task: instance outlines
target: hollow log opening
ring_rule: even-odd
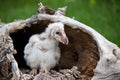
[[[27,44],[30,37],[35,34],[39,34],[44,31],[47,26],[50,22],[48,21],[40,21],[36,24],[32,24],[31,27],[25,27],[25,28],[18,31],[14,33],[13,33],[10,35],[13,41],[14,47],[17,51],[17,55],[16,53],[14,56],[18,63],[19,67],[24,68],[28,68],[28,66],[26,66],[26,64],[23,55],[24,57],[24,53],[23,53],[25,45]]]
[[[89,34],[84,32],[79,29],[73,29],[72,27],[65,25],[65,31],[67,35],[69,40],[69,44],[67,46],[62,44],[60,44],[61,53],[61,57],[58,65],[57,65],[55,69],[57,70],[64,69],[69,69],[73,67],[73,66],[77,66],[79,71],[80,71],[82,75],[86,75],[90,77],[94,76],[93,75],[93,70],[96,66],[97,62],[99,59],[99,55],[98,48],[96,43],[93,39]],[[52,22],[50,21],[39,21],[35,24],[29,24],[31,25],[30,27],[26,27],[23,29],[18,31],[11,34],[10,35],[13,41],[14,47],[17,51],[17,55],[16,53],[14,56],[18,63],[20,69],[21,68],[28,68],[30,67],[26,66],[26,65],[23,55],[24,55],[23,51],[26,44],[27,44],[30,37],[30,36],[34,34],[43,32],[48,25],[48,24]]]

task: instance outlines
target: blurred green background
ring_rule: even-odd
[[[120,46],[120,26],[119,28],[120,22],[120,0],[0,0],[0,19],[1,21],[6,23],[11,22],[15,20],[21,19],[25,19],[30,17],[37,12],[38,6],[37,4],[40,2],[41,2],[45,5],[46,5],[51,8],[56,9],[60,7],[67,6],[67,9],[66,16],[71,17],[75,17],[75,19],[89,26],[90,26],[96,30],[104,36],[109,40],[116,44]]]

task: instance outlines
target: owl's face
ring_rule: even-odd
[[[57,26],[55,30],[54,28],[53,35],[53,37],[58,41],[66,45],[69,43],[68,39],[64,30],[64,28],[58,27]]]
[[[49,24],[47,29],[46,30],[47,33],[50,34],[51,37],[62,43],[67,45],[69,42],[64,29],[64,24],[60,22],[56,22],[56,23]]]

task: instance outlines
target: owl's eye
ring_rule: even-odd
[[[57,35],[62,35],[62,33],[60,32],[56,32]]]

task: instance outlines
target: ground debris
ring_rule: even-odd
[[[40,72],[39,74],[35,76],[34,80],[82,80],[82,78],[79,71],[75,69],[72,69],[76,67],[74,67],[70,69],[65,69],[61,70],[58,72],[54,70],[50,70],[52,71],[48,74]]]

